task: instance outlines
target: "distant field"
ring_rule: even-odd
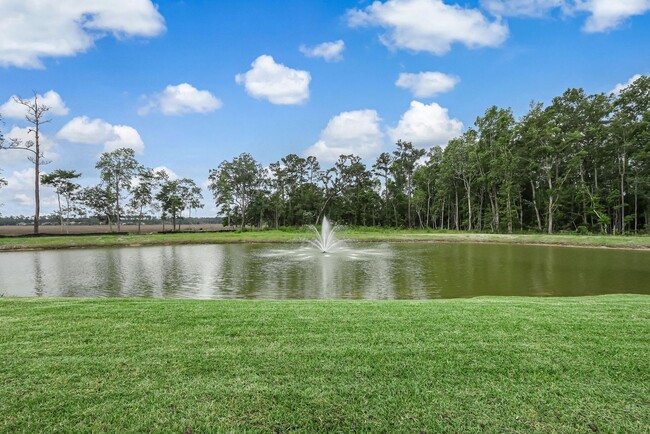
[[[81,234],[104,233],[111,233],[111,228],[107,225],[77,225],[65,226],[63,229],[59,226],[41,225],[39,228],[40,233],[47,234]],[[33,234],[33,225],[26,226],[0,226],[0,235],[10,236],[25,235]],[[224,226],[220,224],[205,224],[199,225],[195,224],[181,225],[181,230],[193,230],[214,231],[224,230]],[[144,225],[140,228],[142,233],[146,233],[159,232],[163,230],[163,225]],[[122,232],[137,233],[138,229],[137,225],[122,225],[120,231]],[[165,230],[170,230],[172,225],[165,225]],[[113,226],[113,232],[117,228]]]

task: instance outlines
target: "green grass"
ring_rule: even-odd
[[[0,432],[193,432],[236,431],[283,432],[299,431],[432,432],[649,432],[650,420],[650,297],[629,295],[576,298],[487,298],[418,302],[297,301],[293,302],[94,299],[0,299]]]
[[[302,242],[313,235],[306,228],[286,230],[253,231],[239,232],[213,233],[140,234],[124,235],[55,236],[39,237],[12,237],[0,238],[0,250],[48,249],[121,246],[192,244]],[[347,228],[339,232],[339,237],[353,241],[392,241],[483,242],[529,244],[546,244],[580,246],[646,249],[650,248],[650,236],[606,236],[596,235],[586,236],[566,234],[553,235],[539,234],[485,234],[462,232],[374,228]]]

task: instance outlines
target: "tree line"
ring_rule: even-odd
[[[381,153],[369,167],[356,155],[343,155],[330,167],[323,169],[315,156],[302,157],[293,153],[265,167],[245,152],[209,171],[209,187],[226,225],[242,227],[273,228],[319,223],[325,215],[339,223],[352,225],[502,232],[534,231],[552,233],[560,231],[612,234],[638,233],[650,230],[650,77],[643,76],[616,94],[587,94],[581,89],[569,89],[548,104],[532,103],[527,112],[517,120],[509,108],[489,107],[462,136],[450,140],[446,146],[422,149],[399,139],[393,151]],[[181,211],[202,207],[200,189],[189,179],[171,180],[138,164],[131,150],[121,149],[103,154],[96,166],[102,174],[100,186],[69,191],[77,172],[56,171],[40,179],[57,190],[61,218],[75,200],[119,226],[121,213],[127,208],[141,217],[158,211],[172,218],[174,228]],[[5,143],[3,148],[34,148],[35,144]]]
[[[57,209],[54,213],[62,228],[69,225],[72,218],[91,216],[115,228],[119,233],[123,219],[128,215],[129,221],[136,220],[140,233],[142,223],[154,214],[160,214],[165,231],[165,220],[170,219],[172,224],[171,231],[180,229],[180,216],[183,211],[188,210],[191,218],[191,210],[203,207],[201,188],[190,178],[173,179],[163,170],[154,170],[137,163],[133,149],[121,148],[114,151],[102,153],[96,166],[100,173],[101,184],[82,188],[77,181],[82,175],[74,170],[57,169],[49,173],[41,173],[38,183],[54,189],[57,201]],[[38,233],[39,219],[34,218],[34,233]]]
[[[293,226],[317,222],[326,214],[337,222],[353,225],[487,231],[496,232],[535,231],[553,233],[559,231],[612,234],[637,233],[650,230],[650,78],[644,75],[618,94],[587,94],[581,89],[569,89],[546,106],[533,102],[527,113],[517,120],[510,109],[489,107],[463,135],[449,141],[445,148],[419,149],[408,142],[398,141],[393,152],[381,154],[369,168],[355,155],[342,155],[332,167],[322,170],[315,156],[304,158],[291,154],[264,168],[250,155],[245,153],[209,172],[210,188],[225,218],[241,225]]]

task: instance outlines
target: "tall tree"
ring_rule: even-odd
[[[393,153],[393,161],[391,169],[395,177],[401,177],[404,181],[405,191],[407,198],[407,223],[409,227],[413,226],[412,212],[413,182],[413,176],[419,159],[425,155],[426,151],[423,149],[416,148],[409,142],[398,140],[396,144],[397,149]]]
[[[162,184],[155,198],[160,202],[163,212],[170,215],[172,219],[172,231],[180,230],[180,225],[179,218],[185,209],[199,208],[203,206],[202,201],[202,195],[200,190],[192,180],[188,178],[183,179],[165,180]]]
[[[217,206],[222,208],[222,212],[230,213],[238,211],[240,215],[241,227],[244,228],[247,223],[248,213],[248,209],[263,181],[263,173],[261,165],[248,153],[242,153],[231,161],[224,161],[216,168],[209,171],[209,188],[212,192]]]
[[[191,218],[192,210],[195,209],[199,209],[204,207],[203,201],[203,197],[202,193],[201,188],[197,186],[193,180],[188,178],[181,179],[181,183],[184,187],[183,198],[184,209],[188,209],[188,217]]]
[[[121,208],[120,201],[123,197],[123,192],[128,192],[131,186],[131,182],[142,168],[135,158],[135,150],[128,148],[120,148],[110,152],[106,152],[102,153],[96,167],[100,172],[101,179],[106,185],[114,200],[114,209],[113,213],[116,219],[118,233],[121,227]]]
[[[436,227],[434,213],[435,199],[438,194],[436,182],[439,177],[440,168],[443,158],[443,150],[438,146],[433,146],[427,153],[427,157],[425,163],[417,168],[414,175],[414,187],[415,185],[414,199],[416,210],[421,227]],[[426,213],[423,219],[421,213]]]
[[[493,231],[500,231],[502,210],[505,209],[505,213],[508,220],[508,231],[512,231],[511,205],[512,199],[513,170],[511,162],[512,156],[512,143],[515,121],[510,109],[504,109],[493,106],[486,110],[482,117],[478,117],[475,122],[478,134],[476,157],[478,161],[478,168],[480,172],[482,185],[487,194],[489,200],[492,219],[491,224]]]
[[[34,91],[34,98],[30,99],[14,98],[15,102],[25,107],[26,112],[25,119],[31,126],[28,130],[28,134],[33,134],[34,138],[33,140],[22,141],[15,138],[8,143],[0,141],[0,149],[26,150],[32,154],[27,159],[34,164],[34,203],[35,207],[34,216],[34,234],[39,234],[40,200],[40,167],[50,162],[44,159],[41,143],[40,129],[42,125],[50,122],[50,119],[44,119],[45,114],[49,111],[49,107],[39,102],[37,93]]]
[[[273,210],[274,227],[277,229],[280,224],[280,220],[282,217],[283,227],[287,225],[285,208],[286,206],[286,170],[280,162],[269,164],[268,178],[267,183],[271,189],[270,202],[269,206],[271,206]]]
[[[618,229],[621,234],[625,233],[627,218],[626,214],[628,205],[626,200],[630,174],[632,175],[635,195],[633,208],[637,208],[632,215],[636,227],[638,224],[637,219],[638,207],[637,202],[639,175],[647,169],[650,144],[650,76],[642,76],[621,91],[614,103],[615,110],[611,125],[612,137],[611,143],[617,162],[619,181],[619,198]]]
[[[141,233],[141,225],[147,208],[153,207],[154,200],[156,191],[160,189],[161,185],[169,178],[167,174],[164,170],[155,171],[149,168],[140,168],[136,180],[135,185],[131,185],[131,198],[129,202],[129,207],[138,215],[138,233]]]
[[[382,152],[377,158],[376,161],[372,166],[374,174],[382,178],[381,186],[383,193],[382,215],[383,219],[383,224],[386,225],[389,223],[388,211],[389,199],[389,188],[388,188],[392,158],[390,154],[386,152]]]
[[[451,139],[445,150],[444,155],[455,177],[462,182],[466,195],[468,214],[468,224],[467,229],[472,230],[473,215],[472,208],[473,187],[475,186],[475,180],[479,177],[478,167],[478,160],[476,156],[477,148],[477,131],[470,129],[459,138]]]
[[[61,228],[62,232],[64,228],[64,215],[65,217],[65,222],[69,227],[69,221],[71,213],[75,212],[76,208],[74,204],[78,192],[80,188],[79,184],[72,181],[81,177],[81,174],[73,170],[69,170],[57,169],[51,173],[41,175],[41,184],[50,186],[54,188],[57,197],[58,213]],[[63,198],[64,203],[61,202]]]
[[[101,220],[105,219],[112,232],[112,224],[114,216],[114,206],[115,200],[114,193],[104,185],[97,185],[99,186],[87,187],[82,189],[79,194],[79,201],[92,213]]]

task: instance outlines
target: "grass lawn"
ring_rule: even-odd
[[[416,302],[392,301],[223,301],[96,299],[0,299],[0,432],[157,432],[270,431],[467,432],[648,432],[650,425],[650,296],[622,295],[578,298],[486,298]]]
[[[207,232],[162,234],[98,235],[82,235],[35,237],[10,237],[0,238],[0,251],[15,250],[69,248],[124,246],[191,244],[282,242],[300,242],[313,237],[312,232],[306,229],[211,233]],[[586,236],[567,234],[550,235],[544,234],[485,234],[462,232],[376,228],[346,228],[338,233],[339,238],[354,241],[389,241],[393,242],[408,241],[452,242],[486,242],[528,244],[542,244],[643,249],[650,249],[650,236],[608,236],[594,235]]]

